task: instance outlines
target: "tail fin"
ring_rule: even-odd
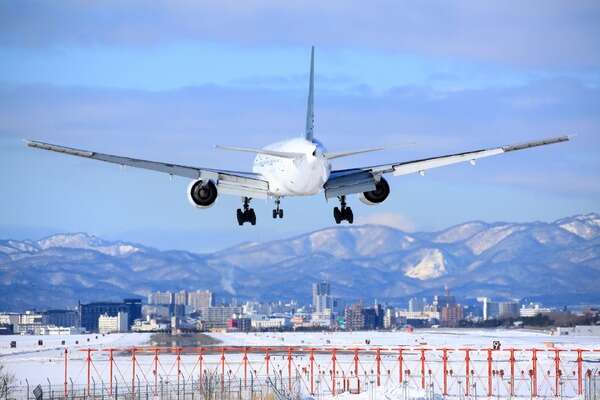
[[[314,135],[313,136],[314,122],[314,46],[312,46],[311,51],[310,69],[309,88],[308,98],[307,105],[306,124],[305,133],[305,139],[312,142]]]

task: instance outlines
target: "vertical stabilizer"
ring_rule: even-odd
[[[305,139],[311,141],[313,140],[314,118],[314,46],[312,46],[311,51],[310,67],[309,88],[308,98],[307,105],[306,124],[305,133]]]

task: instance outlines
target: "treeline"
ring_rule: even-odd
[[[578,325],[593,325],[600,324],[600,310],[589,310],[580,315],[573,314],[567,311],[561,312],[554,312],[546,314],[538,314],[532,317],[505,318],[503,319],[491,319],[477,322],[469,321],[460,321],[460,327],[484,328],[509,327],[519,326],[526,327],[554,327],[558,326],[565,327],[572,327]]]

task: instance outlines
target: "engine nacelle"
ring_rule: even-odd
[[[375,190],[361,193],[360,192],[359,197],[360,201],[368,205],[375,205],[383,202],[388,196],[390,192],[389,184],[387,182],[382,176],[376,184]]]
[[[192,182],[188,185],[187,194],[189,202],[194,206],[198,208],[207,208],[212,206],[215,202],[218,196],[217,186],[210,180],[205,182],[201,180],[197,180]]]

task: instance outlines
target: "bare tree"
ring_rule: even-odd
[[[7,399],[13,387],[15,380],[14,375],[10,373],[4,365],[0,364],[0,399]]]

